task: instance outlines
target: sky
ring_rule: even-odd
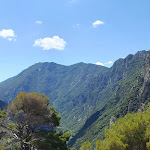
[[[53,62],[65,65],[70,65],[81,62],[88,63],[110,67],[117,59],[126,57],[129,54],[134,54],[138,51],[143,50],[150,50],[150,8],[149,10],[150,0],[1,0],[0,3],[1,7],[0,12],[0,82],[18,74],[23,70],[36,63],[41,62]]]

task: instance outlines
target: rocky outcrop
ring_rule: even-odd
[[[110,118],[110,125],[114,123],[115,123],[116,118],[113,116]]]
[[[133,104],[131,103],[129,103],[128,108],[128,113],[132,113],[133,109]]]
[[[141,73],[144,77],[143,85],[141,89],[141,91],[139,95],[141,99],[146,99],[149,95],[150,97],[150,51],[148,51],[147,54],[146,59],[144,67],[143,65],[144,68]]]

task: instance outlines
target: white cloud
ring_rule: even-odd
[[[95,63],[96,65],[105,66],[109,66],[113,64],[113,62],[111,61],[107,61],[109,62],[103,63],[99,62]]]
[[[65,40],[60,38],[59,36],[53,36],[52,38],[48,37],[41,39],[42,38],[35,40],[33,47],[34,46],[42,47],[44,51],[45,50],[55,49],[60,50],[64,50],[64,49],[66,45],[67,44]]]
[[[43,24],[43,22],[41,21],[35,21],[36,24]]]
[[[81,25],[80,27],[80,24],[76,24],[72,26],[72,28],[73,30],[80,29]]]
[[[104,66],[104,64],[100,62],[98,62],[94,64],[98,65],[103,66]]]
[[[114,63],[111,61],[109,61],[103,64],[109,65]]]
[[[92,26],[95,27],[100,26],[98,25],[103,25],[105,23],[102,21],[98,20],[94,22],[93,22]]]
[[[0,37],[4,38],[10,41],[14,40],[15,41],[16,41],[15,36],[16,38],[15,33],[12,29],[4,29],[0,31]]]

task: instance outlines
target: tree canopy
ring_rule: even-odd
[[[127,114],[124,118],[120,118],[108,128],[105,129],[105,141],[98,140],[96,143],[96,149],[94,150],[150,150],[150,106],[144,113],[140,111],[137,113]]]
[[[55,110],[53,106],[49,106],[49,98],[43,94],[38,94],[34,92],[30,93],[20,92],[22,93],[18,93],[18,94],[12,102],[12,103],[8,105],[7,113],[7,117],[5,111],[0,111],[0,118],[4,117],[8,118],[1,125],[6,132],[7,141],[12,144],[15,149],[28,150],[32,149],[37,148],[45,150],[50,149],[58,149],[67,150],[67,146],[66,141],[68,141],[70,136],[70,132],[69,131],[63,134],[60,134],[56,132],[56,127],[59,126],[60,121],[61,117]],[[43,144],[44,142],[46,146],[42,148]],[[57,146],[54,148],[55,143]],[[8,134],[8,130],[9,132],[11,134]],[[10,148],[5,148],[8,149]]]
[[[84,144],[83,142],[80,148],[80,150],[92,150],[92,147],[90,142],[89,141],[85,141]]]

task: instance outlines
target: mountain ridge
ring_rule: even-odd
[[[103,139],[103,130],[106,125],[109,125],[109,120],[114,114],[116,117],[124,115],[128,112],[128,107],[129,103],[133,103],[133,110],[136,111],[141,103],[146,103],[150,101],[148,92],[150,88],[150,60],[150,51],[138,51],[135,55],[129,54],[126,58],[115,61],[112,67],[108,68],[91,64],[80,63],[68,66],[61,65],[54,63],[38,63],[33,65],[16,76],[1,83],[0,84],[0,99],[5,99],[8,103],[15,97],[17,93],[23,91],[28,92],[32,92],[43,93],[51,98],[51,103],[62,116],[62,121],[61,125],[66,129],[70,129],[73,133],[73,137],[69,144],[71,146],[79,147],[82,142],[89,139],[93,144],[97,138]],[[140,92],[143,98],[141,100]]]

